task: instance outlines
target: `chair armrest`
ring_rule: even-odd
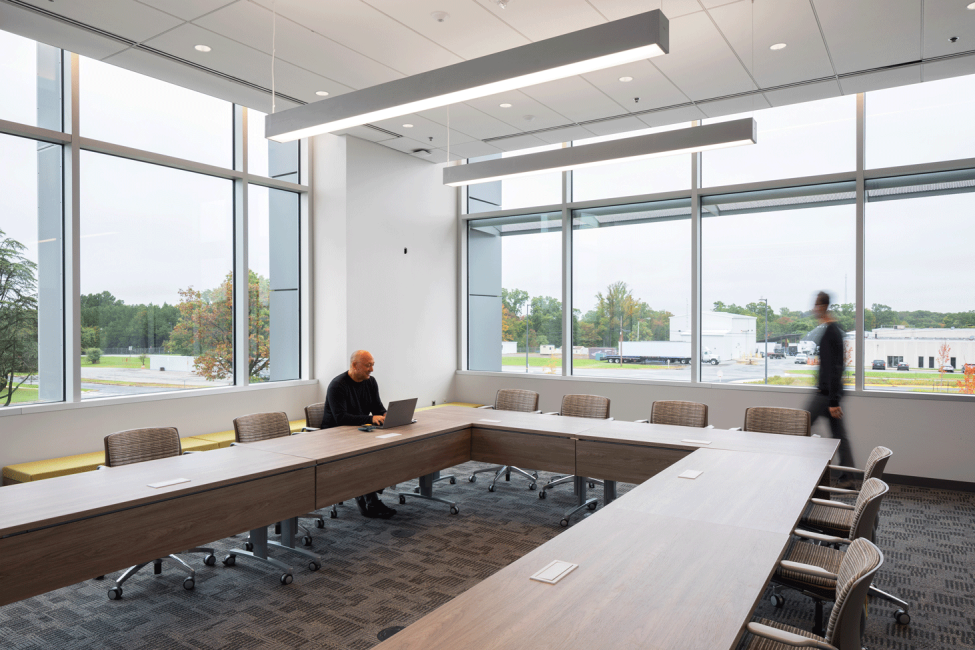
[[[743,429],[740,427],[733,427],[735,428],[730,428],[729,431],[740,431]]]
[[[483,405],[475,408],[482,409],[489,409],[493,410],[495,407],[492,405]]]
[[[809,437],[821,438],[821,435],[817,434],[811,434],[811,436]]]
[[[605,418],[605,421],[614,421],[614,418],[612,417],[607,417],[609,418]]]
[[[714,427],[715,426],[710,424],[703,428],[709,429],[713,429]]]
[[[854,495],[858,494],[858,490],[847,489],[835,487],[827,486],[818,486],[817,489],[823,491],[836,494],[845,495]]]
[[[99,470],[108,469],[108,466],[102,465],[98,465],[95,470]]]
[[[189,450],[184,450],[182,453],[182,455],[187,455],[196,453],[200,453],[199,451]]]
[[[649,420],[647,419],[643,419],[634,421],[636,423],[644,423],[649,424]]]
[[[855,510],[855,506],[836,501],[827,500],[815,498],[810,499],[810,501],[815,504],[830,507],[832,507],[850,510]]]
[[[560,413],[558,412],[545,412],[541,414],[548,415],[560,415]]]
[[[314,427],[303,427],[300,432],[309,432],[316,431],[320,430],[320,428]]]
[[[829,465],[828,468],[832,470],[835,470],[843,472],[852,472],[860,474],[864,474],[865,470],[858,468],[848,467],[837,465]]]
[[[828,544],[850,544],[852,540],[801,529],[796,529],[792,532],[796,536],[821,542]]]
[[[233,447],[234,446],[239,446],[242,444],[235,441],[236,442],[231,442],[229,446]]]
[[[531,412],[533,414],[541,414],[544,413],[540,410],[536,410]]]
[[[779,565],[784,569],[808,575],[835,580],[837,575],[829,571],[817,566],[786,560],[782,560]]]
[[[837,648],[828,643],[799,635],[751,621],[747,626],[748,631],[757,636],[770,639],[777,642],[798,647],[808,647],[817,648],[821,650],[838,650]]]

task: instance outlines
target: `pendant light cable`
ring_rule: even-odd
[[[272,107],[271,114],[275,112],[276,105],[275,78],[275,66],[276,44],[276,2],[272,2],[272,47],[271,68],[272,90]]]

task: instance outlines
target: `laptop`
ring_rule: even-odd
[[[417,421],[413,417],[418,398],[413,398],[404,400],[390,402],[383,425],[375,428],[388,429],[414,423]]]

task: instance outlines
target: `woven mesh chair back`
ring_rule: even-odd
[[[746,410],[743,430],[747,431],[802,436],[811,436],[811,419],[808,411],[798,409],[771,407],[751,407]]]
[[[875,545],[866,539],[861,538],[853,541],[847,549],[839,568],[836,586],[836,600],[830,615],[825,637],[829,643],[843,650],[861,649],[861,615],[872,577],[883,563],[883,555]]]
[[[325,402],[319,402],[305,407],[306,425],[308,427],[320,427],[324,416]]]
[[[863,483],[855,503],[850,529],[850,539],[855,539],[861,537],[874,541],[877,519],[882,500],[889,490],[889,486],[878,478],[870,478]]]
[[[564,396],[562,401],[560,414],[563,416],[581,417],[599,419],[606,419],[610,417],[610,399],[601,396],[578,394]]]
[[[539,394],[533,391],[518,389],[502,389],[497,392],[495,406],[496,410],[531,412],[538,410]]]
[[[178,456],[182,453],[179,435],[176,428],[169,427],[136,429],[119,432],[108,435],[104,439],[106,466],[114,467],[174,456]]]
[[[274,412],[270,413],[261,413],[246,415],[234,419],[235,436],[238,443],[248,443],[291,435],[288,417],[285,412]]]
[[[698,403],[674,400],[652,402],[650,423],[703,428],[708,425],[708,405]]]
[[[885,469],[887,463],[892,454],[892,450],[882,446],[877,446],[872,451],[867,460],[863,480],[865,481],[871,478],[875,478],[882,479]]]

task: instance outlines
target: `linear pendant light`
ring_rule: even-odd
[[[618,20],[352,92],[268,115],[265,121],[265,136],[280,143],[461,102],[665,54],[669,51],[669,21],[658,9]]]
[[[445,185],[458,186],[499,180],[505,178],[588,167],[613,163],[674,155],[685,153],[757,143],[757,126],[753,117],[736,120],[590,144],[507,158],[447,167],[443,168],[443,181]]]

